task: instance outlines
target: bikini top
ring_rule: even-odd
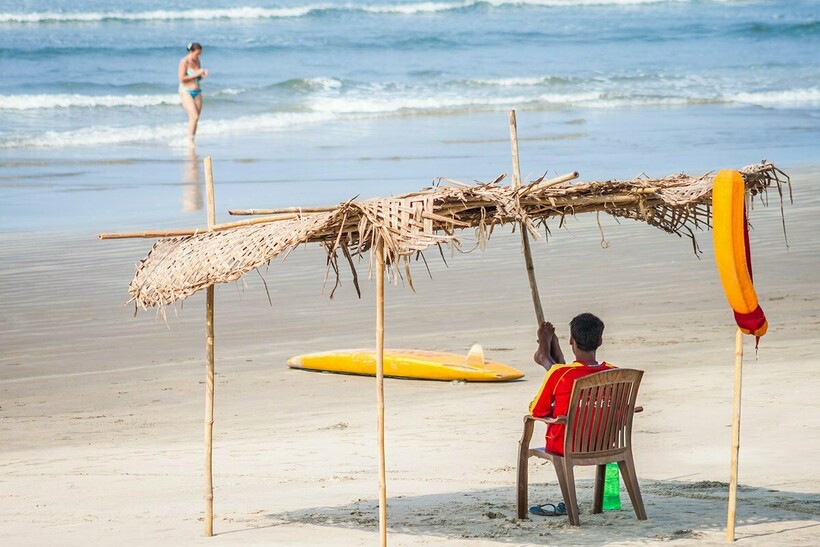
[[[193,75],[196,71],[194,69],[190,68],[189,67],[186,71],[186,75],[189,76]],[[194,82],[198,85],[200,84],[200,82],[201,78],[197,77]]]

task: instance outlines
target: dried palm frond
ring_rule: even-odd
[[[680,174],[658,179],[643,178],[576,183],[548,184],[536,181],[516,189],[498,184],[504,176],[487,183],[467,184],[441,179],[442,185],[394,197],[347,201],[334,208],[316,213],[291,215],[285,220],[241,226],[223,231],[204,232],[184,237],[168,237],[157,241],[146,258],[140,262],[129,288],[133,301],[144,308],[169,305],[211,285],[235,281],[279,255],[286,256],[300,244],[314,242],[323,243],[328,255],[328,269],[333,269],[338,283],[340,250],[355,274],[353,257],[374,249],[379,240],[383,240],[386,263],[390,265],[395,279],[402,265],[412,287],[408,260],[432,246],[459,245],[458,231],[474,227],[478,246],[485,245],[496,225],[516,223],[536,238],[541,237],[536,227],[550,218],[604,212],[617,217],[641,221],[670,233],[694,237],[694,231],[710,228],[712,173],[696,177]],[[754,197],[775,186],[782,197],[782,184],[789,184],[788,176],[772,164],[765,161],[741,169],[748,192]]]

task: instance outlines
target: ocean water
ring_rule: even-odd
[[[203,158],[214,158],[217,223],[233,220],[227,209],[327,205],[349,199],[415,191],[442,176],[466,182],[491,180],[511,169],[508,112],[516,109],[523,178],[580,171],[582,181],[705,172],[769,159],[789,172],[802,172],[794,188],[796,206],[785,205],[791,247],[784,249],[777,204],[752,216],[757,285],[773,326],[777,325],[777,305],[790,306],[795,294],[813,294],[820,255],[812,222],[820,211],[820,161],[820,1],[677,0],[307,0],[146,0],[0,0],[0,379],[200,358],[202,298],[189,299],[168,327],[148,312],[133,320],[126,287],[153,240],[98,241],[98,233],[205,226]],[[705,293],[719,296],[707,234],[699,235],[704,260],[696,260],[690,242],[635,223],[616,223],[612,218],[579,215],[532,244],[546,310],[557,311],[556,299],[613,316],[614,323],[643,325],[641,293],[676,294],[682,308],[699,305]],[[270,340],[304,340],[304,321],[344,317],[354,346],[370,344],[371,316],[360,307],[347,277],[331,308],[321,284],[325,260],[319,248],[294,251],[286,266],[272,263],[265,287],[255,273],[219,290],[219,329],[233,332],[222,342],[270,352]],[[420,264],[413,270],[419,299],[403,290],[390,293],[387,310],[410,321],[428,320],[423,307],[486,298],[517,302],[504,317],[479,316],[430,326],[423,345],[444,343],[439,327],[457,347],[470,347],[483,320],[487,334],[504,325],[526,325],[532,316],[526,280],[496,266],[519,260],[518,237],[497,229],[498,244],[445,266],[433,252],[427,254],[439,293],[434,293]],[[186,117],[177,98],[177,65],[189,41],[203,43],[204,109],[195,149],[185,143]],[[487,268],[496,276],[490,285],[458,282]],[[582,281],[566,265],[598,264]],[[463,232],[464,249],[472,248],[472,232]],[[664,313],[679,313],[674,304],[663,301]]]
[[[820,135],[820,1],[613,0],[305,1],[126,1],[4,0],[0,7],[0,230],[116,228],[141,224],[186,225],[201,212],[201,157],[214,156],[222,204],[247,207],[324,204],[348,198],[415,190],[438,176],[485,180],[509,169],[507,111],[517,109],[525,177],[578,169],[585,178],[606,178],[741,166],[765,158],[787,166],[816,162]],[[184,146],[185,119],[176,90],[176,66],[190,40],[203,43],[202,65],[212,73],[202,84],[205,102],[196,151]]]

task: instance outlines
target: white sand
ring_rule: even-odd
[[[378,539],[375,381],[369,378],[290,371],[283,363],[296,353],[374,344],[373,282],[364,281],[364,299],[356,300],[348,275],[334,302],[321,295],[323,260],[319,248],[298,252],[266,274],[274,306],[270,307],[258,275],[247,275],[247,286],[221,286],[217,292],[217,371],[214,469],[216,537],[203,538],[203,457],[204,297],[197,294],[171,315],[168,327],[149,313],[120,308],[133,267],[151,245],[145,242],[102,242],[38,236],[1,241],[0,338],[0,530],[3,545],[375,545]],[[612,363],[646,370],[639,401],[647,410],[635,419],[636,464],[650,520],[637,522],[624,491],[622,511],[590,515],[592,468],[578,470],[582,527],[570,528],[564,518],[515,519],[515,464],[522,417],[543,376],[531,360],[535,339],[530,298],[516,234],[496,232],[486,252],[454,257],[445,269],[435,251],[427,254],[435,280],[429,281],[422,263],[414,267],[415,294],[400,285],[387,288],[386,345],[466,352],[473,342],[483,343],[487,356],[527,371],[524,381],[489,385],[387,380],[385,386],[390,545],[644,544],[667,541],[703,545],[724,543],[731,420],[734,329],[712,259],[710,234],[701,234],[702,259],[695,258],[688,242],[641,225],[602,219],[610,248],[602,251],[594,217],[583,217],[533,247],[545,309],[565,342],[567,321],[577,312],[594,311],[608,323],[601,355]],[[820,444],[816,343],[820,337],[820,247],[815,229],[820,202],[817,169],[794,177],[796,204],[786,208],[791,250],[784,249],[777,206],[754,211],[752,241],[758,291],[771,325],[756,361],[750,337],[746,341],[737,536],[743,545],[809,545],[820,537],[820,479],[815,460]],[[560,496],[552,467],[532,462],[530,503],[558,502]]]

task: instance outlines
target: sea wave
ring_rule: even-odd
[[[343,115],[375,114],[380,115],[422,115],[428,113],[445,113],[454,114],[475,111],[498,111],[511,108],[550,109],[578,108],[595,109],[611,109],[645,107],[671,107],[725,103],[729,101],[718,97],[696,97],[661,95],[648,95],[636,96],[600,91],[580,91],[572,93],[553,93],[526,95],[482,97],[455,96],[374,98],[370,97],[352,98],[348,97],[322,98],[314,100],[309,106],[315,111]]]
[[[147,125],[129,126],[95,126],[76,130],[43,132],[35,135],[12,135],[0,139],[0,149],[25,148],[56,148],[101,145],[114,145],[156,141],[167,142],[173,146],[185,141],[185,125],[180,123],[151,126]],[[237,117],[232,119],[212,120],[200,125],[198,136],[206,136],[244,134],[251,132],[272,131],[310,124],[320,123],[332,120],[335,116],[322,113],[272,113],[263,115]]]
[[[16,135],[0,138],[0,149],[27,148],[56,148],[97,145],[110,145],[157,140],[178,139],[183,138],[185,129],[178,124],[160,126],[153,126],[143,125],[127,127],[98,126],[66,131],[49,131],[31,135]]]
[[[26,94],[0,95],[0,111],[19,111],[80,108],[114,108],[118,107],[133,108],[146,108],[171,105],[179,105],[180,101],[179,94],[139,94],[111,95],[57,94]],[[241,95],[249,90],[240,88],[228,88],[216,91],[208,90],[206,96],[210,99],[221,96]]]
[[[271,88],[279,88],[303,92],[327,91],[341,88],[344,82],[332,77],[323,77],[304,78],[298,78],[282,81],[272,85]]]
[[[512,108],[538,110],[650,108],[683,108],[701,105],[741,104],[780,108],[820,104],[820,87],[778,91],[723,93],[716,91],[695,94],[684,89],[671,92],[667,89],[639,94],[608,88],[592,90],[576,89],[563,91],[523,86],[520,82],[495,88],[473,88],[472,92],[461,85],[439,91],[372,84],[352,87],[332,78],[321,77],[302,80],[286,81],[283,85],[311,85],[316,88],[289,105],[281,104],[278,112],[222,118],[208,118],[201,124],[199,134],[203,136],[219,136],[281,130],[292,126],[340,121],[353,124],[358,120],[410,116],[466,114],[472,112],[497,112]],[[183,122],[167,124],[165,116],[155,114],[156,125],[116,126],[93,125],[84,129],[31,133],[7,132],[0,139],[0,149],[38,147],[65,147],[95,145],[110,145],[179,139],[183,137],[184,126]],[[135,106],[135,101],[124,101],[122,96],[111,97],[69,96],[63,96],[74,107],[100,107],[105,100],[113,101],[103,106]],[[136,96],[146,107],[178,103],[177,96]],[[59,101],[53,96],[36,96],[41,102],[39,108],[56,108]],[[222,90],[225,95],[245,93],[243,89]],[[23,96],[15,96],[21,102]]]
[[[798,36],[810,36],[820,33],[820,20],[812,20],[814,21],[798,22],[758,22],[739,26],[738,31],[742,33],[787,35],[791,37]]]
[[[527,7],[628,6],[652,4],[688,2],[692,0],[464,0],[452,2],[420,2],[404,4],[347,4],[320,3],[297,7],[267,8],[246,6],[242,7],[217,9],[157,10],[128,12],[124,11],[92,12],[45,12],[23,13],[0,13],[0,23],[44,23],[122,21],[148,21],[246,19],[295,18],[321,14],[327,12],[360,12],[378,14],[415,15],[487,7],[497,8],[514,7]]]
[[[573,80],[569,78],[544,76],[542,77],[517,77],[486,79],[473,79],[466,82],[467,85],[476,85],[492,87],[525,87],[571,83]]]
[[[13,110],[17,111],[51,109],[74,108],[126,107],[137,108],[179,104],[180,100],[178,95],[98,95],[62,94],[22,94],[18,95],[0,95],[0,110]]]
[[[306,15],[317,9],[325,9],[318,6],[307,6],[299,8],[268,8],[246,7],[219,9],[197,9],[173,11],[167,10],[158,10],[135,12],[114,11],[104,12],[45,12],[23,13],[0,13],[0,23],[51,23],[74,22],[129,21],[156,21],[234,19],[292,18]]]
[[[773,106],[794,106],[820,104],[820,88],[805,88],[803,89],[798,89],[778,91],[756,92],[743,92],[725,97],[729,101],[770,107]]]

